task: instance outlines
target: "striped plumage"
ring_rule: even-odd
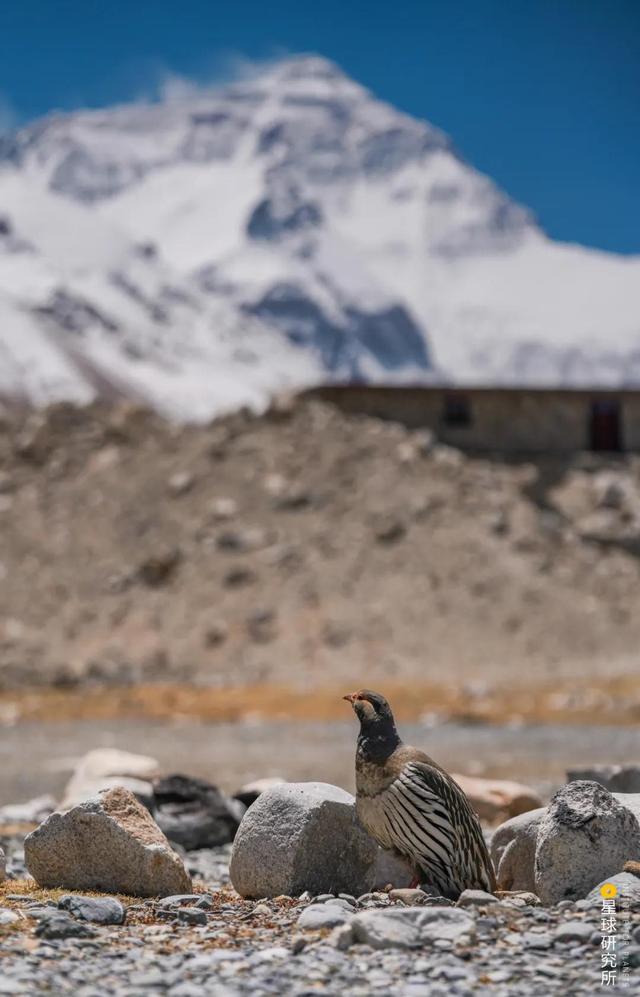
[[[494,891],[496,885],[494,872],[478,818],[461,788],[439,765],[421,751],[403,744],[397,732],[391,710],[386,700],[378,694],[363,690],[347,697],[360,721],[356,761],[357,812],[364,826],[382,847],[392,850],[409,860],[415,870],[417,880],[444,896],[455,898],[466,888]]]

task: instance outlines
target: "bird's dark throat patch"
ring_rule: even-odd
[[[393,721],[377,719],[377,720],[362,720],[357,743],[357,754],[364,762],[384,762],[396,749],[402,743]]]

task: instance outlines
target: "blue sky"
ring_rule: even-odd
[[[337,61],[350,75],[405,111],[430,120],[450,134],[462,154],[530,208],[553,237],[626,253],[640,253],[640,0],[398,0],[325,0],[321,2],[236,0],[231,3],[202,0],[6,0],[0,4],[0,127],[29,120],[54,109],[96,106],[152,94],[168,73],[206,82],[225,78],[235,57],[259,59],[312,50]]]

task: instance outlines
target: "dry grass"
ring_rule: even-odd
[[[35,921],[26,915],[24,901],[36,901],[43,904],[50,902],[57,904],[62,896],[77,894],[96,898],[108,896],[119,900],[127,910],[127,923],[131,925],[156,924],[166,924],[166,919],[157,913],[153,905],[143,903],[143,898],[122,894],[108,894],[88,889],[82,891],[63,888],[42,888],[31,878],[4,881],[0,886],[0,907],[11,909],[22,917],[21,921],[5,927],[7,931],[25,931],[35,927]],[[196,882],[193,886],[193,893],[208,893],[206,885]],[[17,896],[24,899],[12,899]],[[229,902],[228,896],[225,901]]]
[[[269,721],[330,721],[348,718],[348,707],[341,700],[346,688],[325,687],[308,690],[284,686],[262,685],[222,689],[160,684],[118,688],[32,689],[0,694],[0,712],[19,722],[65,722],[81,720],[105,721],[119,718],[168,720],[182,717],[210,722],[239,722],[249,719]],[[391,701],[398,720],[415,721],[426,713],[434,713],[453,721],[501,724],[517,721],[526,723],[601,724],[632,725],[640,722],[640,676],[626,676],[609,679],[564,682],[555,684],[528,682],[500,683],[479,691],[461,684],[445,683],[387,683],[383,690]]]
[[[75,893],[93,897],[108,896],[117,898],[127,909],[127,931],[112,933],[103,939],[109,947],[129,947],[132,937],[143,938],[146,947],[162,954],[182,951],[185,945],[195,945],[199,951],[221,948],[233,948],[244,943],[276,934],[289,934],[290,927],[275,915],[280,914],[295,916],[298,901],[290,897],[278,897],[268,902],[269,912],[255,913],[256,902],[242,899],[232,888],[212,889],[201,883],[194,884],[193,893],[209,893],[212,897],[212,905],[209,912],[218,933],[204,938],[186,925],[181,925],[179,932],[171,931],[170,919],[173,915],[152,903],[144,902],[142,898],[118,894],[106,894],[90,890],[76,891],[60,888],[42,889],[33,879],[27,878],[0,883],[0,906],[11,909],[22,918],[19,922],[0,928],[0,938],[12,934],[21,948],[27,952],[38,945],[34,933],[37,922],[26,915],[25,900],[57,904],[62,896]],[[3,953],[0,943],[0,961]],[[14,895],[19,899],[8,899]]]

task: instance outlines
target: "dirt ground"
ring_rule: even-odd
[[[631,456],[613,464],[585,455],[563,464],[541,460],[508,464],[496,459],[469,457],[398,425],[344,414],[320,403],[306,400],[256,418],[243,413],[203,426],[173,426],[139,409],[57,406],[37,415],[5,416],[0,424],[0,689],[53,685],[59,689],[181,683],[219,689],[258,685],[301,690],[320,686],[453,683],[464,699],[508,690],[527,706],[537,686],[560,686],[570,702],[573,687],[596,689],[592,709],[617,712],[619,705],[608,693],[610,679],[635,675],[640,638],[639,461]],[[640,710],[638,688],[627,687],[624,706]]]

